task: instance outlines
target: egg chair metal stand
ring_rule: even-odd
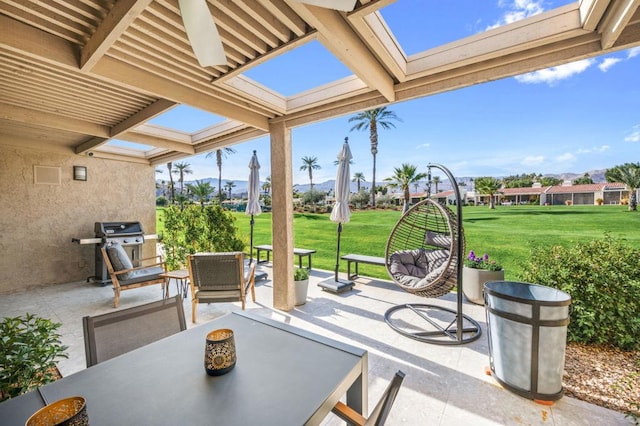
[[[462,224],[462,201],[456,180],[448,169],[439,164],[428,164],[428,175],[427,198],[414,205],[401,217],[392,230],[387,242],[385,253],[385,261],[388,273],[394,282],[405,291],[423,297],[437,298],[449,293],[456,286],[456,309],[431,304],[411,303],[394,306],[385,312],[385,321],[392,329],[405,336],[419,341],[443,345],[457,345],[472,342],[480,337],[481,331],[479,323],[463,313],[462,264],[464,248],[464,236]],[[431,168],[439,169],[446,174],[453,187],[455,212],[447,205],[430,198]]]

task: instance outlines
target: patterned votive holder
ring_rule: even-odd
[[[88,426],[89,422],[87,412],[85,399],[79,396],[62,399],[47,405],[36,412],[26,421],[25,426]]]
[[[207,374],[213,376],[217,376],[225,374],[232,370],[235,366],[237,358],[233,331],[229,329],[218,329],[207,334],[205,351],[204,364]]]

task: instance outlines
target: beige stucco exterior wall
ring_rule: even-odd
[[[94,222],[115,221],[141,221],[145,234],[155,234],[155,168],[148,165],[54,152],[46,152],[25,148],[0,146],[0,272],[0,294],[30,287],[85,280],[94,274],[94,245],[80,245],[72,242],[72,238],[90,238],[94,236]],[[61,171],[61,185],[34,184],[34,165],[59,167]],[[86,182],[73,180],[73,165],[86,166],[88,178]],[[147,241],[143,250],[143,256],[155,255],[155,241]]]

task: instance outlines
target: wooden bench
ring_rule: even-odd
[[[268,263],[270,260],[270,254],[273,249],[272,245],[258,245],[260,246],[255,246],[257,263]],[[299,267],[302,268],[303,266],[302,261],[303,257],[308,257],[308,269],[311,270],[312,268],[312,254],[316,253],[316,250],[303,249],[299,248],[294,248],[294,255],[298,256],[299,263]],[[261,260],[261,253],[262,251],[266,252],[266,260]]]
[[[358,275],[358,264],[361,263],[381,266],[385,266],[386,263],[385,258],[381,257],[372,256],[355,254],[348,254],[340,257],[343,260],[347,260],[348,264],[347,268],[348,272],[347,275],[349,280],[356,278]],[[355,273],[351,275],[351,264],[355,262]]]

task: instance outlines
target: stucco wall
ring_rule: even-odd
[[[71,242],[73,237],[90,238],[94,236],[94,222],[115,221],[140,221],[146,234],[155,234],[155,168],[148,165],[54,152],[44,152],[27,148],[0,146],[0,272],[0,294],[23,288],[84,280],[94,275],[94,245],[81,245]],[[61,185],[34,184],[34,165],[61,167]],[[73,180],[73,165],[86,166],[88,178],[86,182]],[[155,255],[155,241],[148,241],[143,250],[143,256]]]

